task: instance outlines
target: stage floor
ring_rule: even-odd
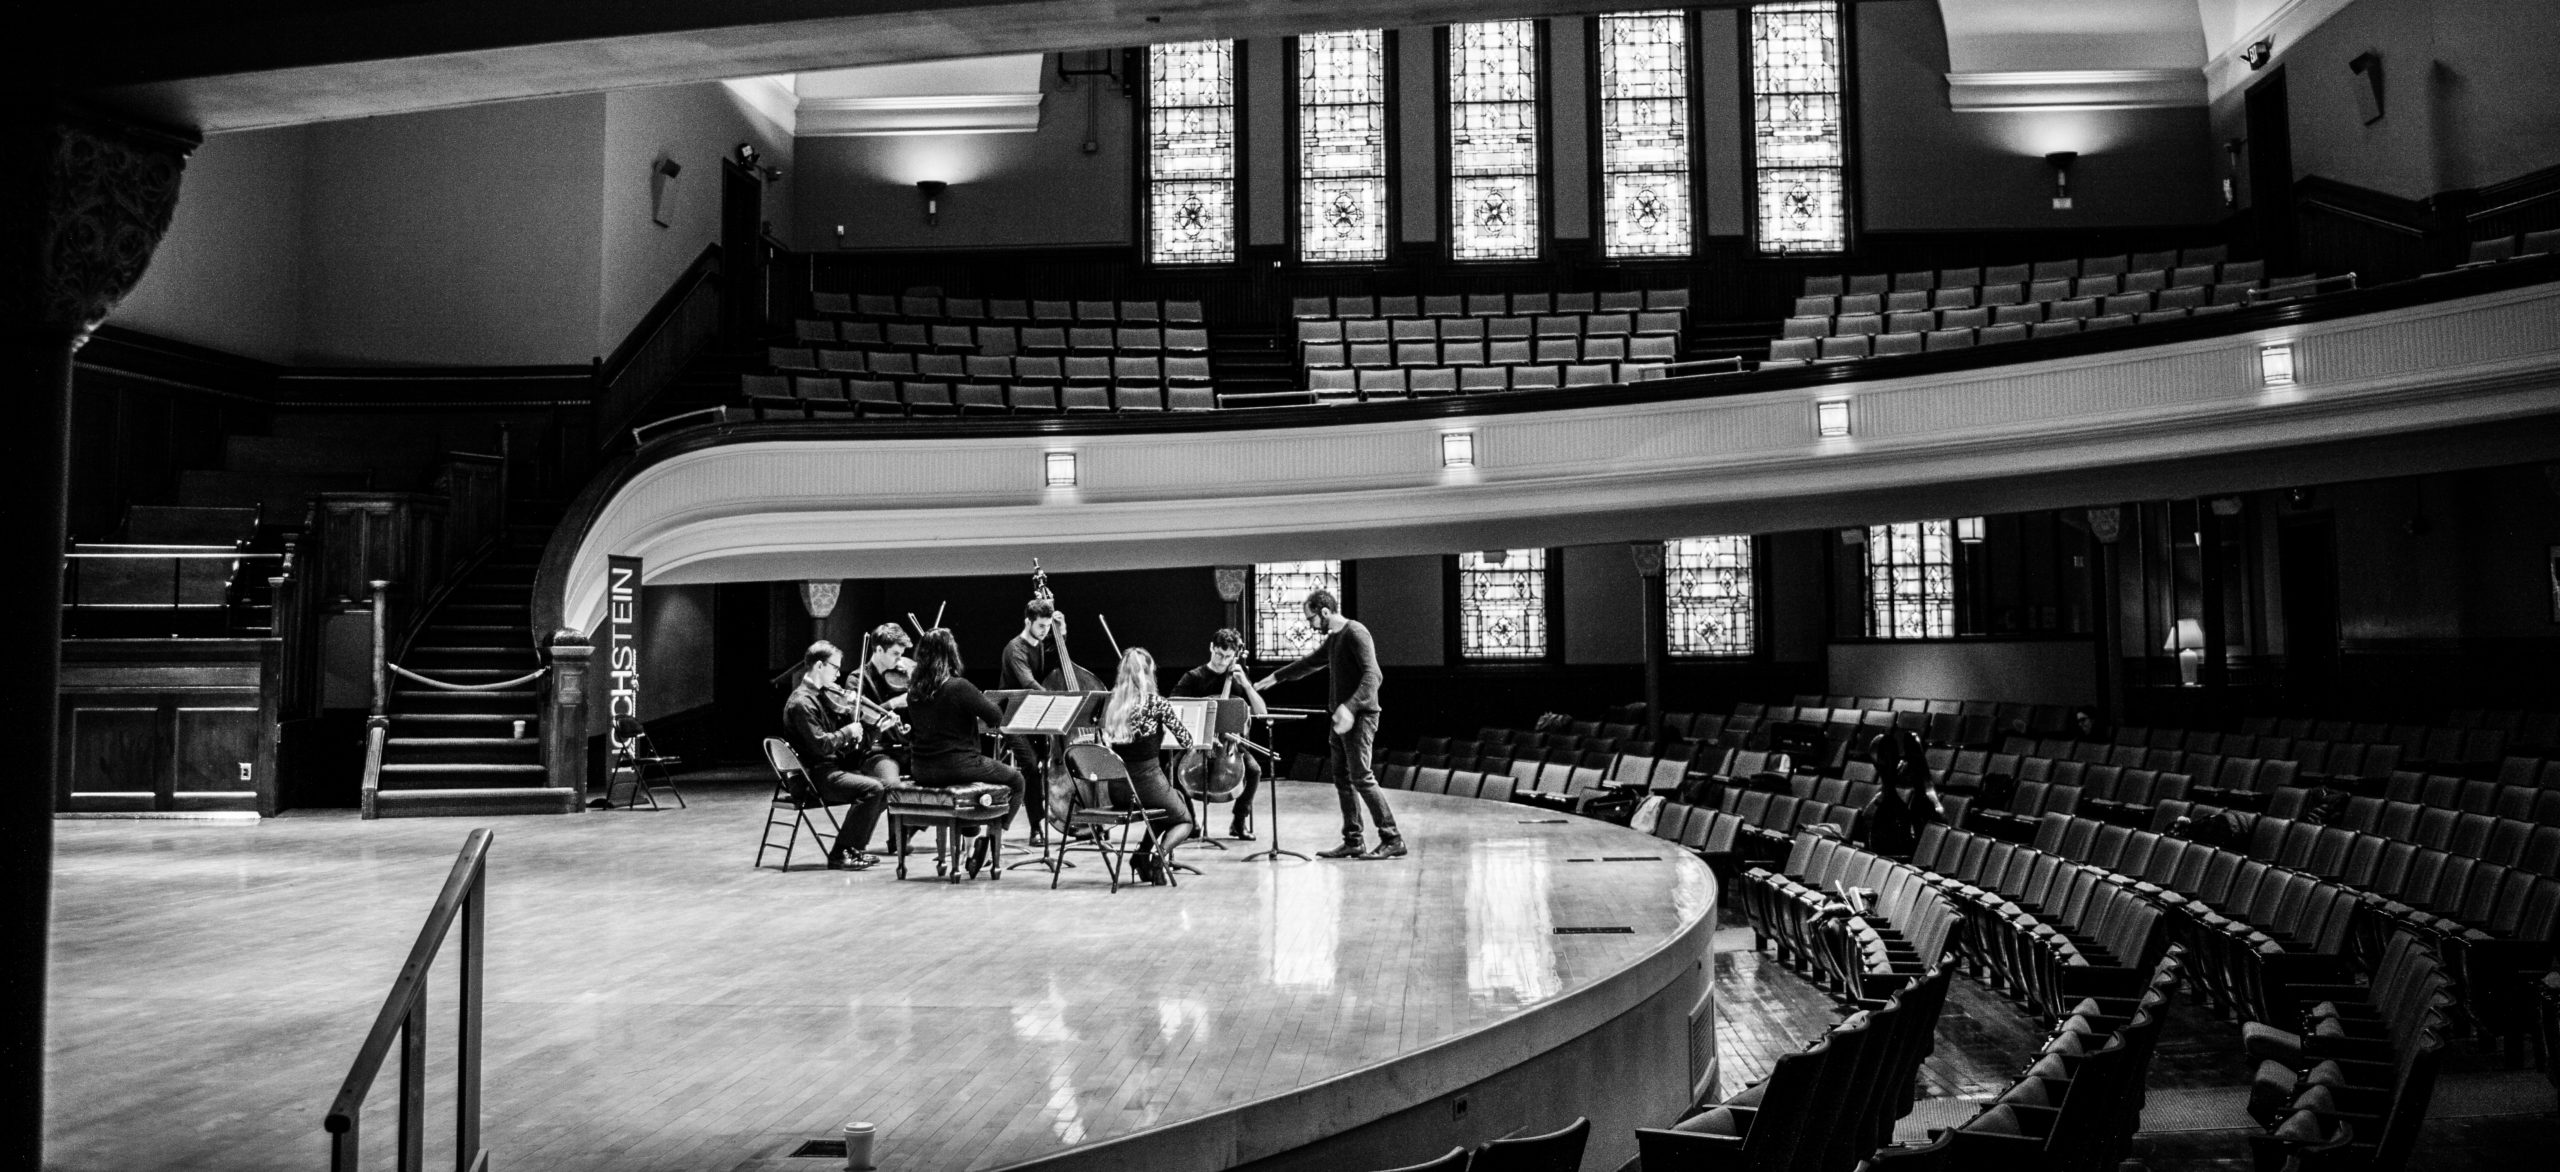
[[[1091,857],[1053,892],[1042,870],[956,885],[823,870],[806,845],[792,874],[750,868],[767,789],[734,785],[690,791],[692,809],[484,820],[297,815],[255,823],[72,821],[57,822],[48,1053],[47,1168],[268,1170],[326,1164],[322,1117],[468,829],[492,824],[483,1142],[497,1167],[561,1169],[819,1168],[788,1153],[856,1118],[879,1125],[882,1169],[996,1169],[1207,1115],[1384,1063],[1602,984],[1713,916],[1714,882],[1694,857],[1607,823],[1469,799],[1391,792],[1414,854],[1398,862],[1243,862],[1265,842],[1184,852],[1205,874],[1111,894]],[[436,975],[427,1142],[431,1166],[451,1166],[452,945]],[[1333,844],[1338,819],[1331,787],[1281,785],[1284,841],[1308,852]],[[373,1158],[391,1151],[396,1072],[384,1072],[364,1127]],[[1566,927],[1630,927],[1629,933],[1557,934]]]

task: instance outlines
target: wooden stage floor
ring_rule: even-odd
[[[1294,1090],[1507,1021],[1616,975],[1713,913],[1713,882],[1695,860],[1617,826],[1473,800],[1393,792],[1414,856],[1396,862],[1243,862],[1260,843],[1184,852],[1206,874],[1110,894],[1090,857],[1053,892],[1043,871],[955,885],[822,870],[810,850],[791,874],[750,868],[767,789],[727,786],[691,791],[692,809],[488,820],[362,820],[330,813],[242,823],[68,820],[57,824],[48,1055],[47,1167],[67,1169],[267,1169],[326,1165],[322,1117],[468,827],[492,824],[484,1140],[499,1167],[561,1169],[820,1168],[787,1153],[855,1118],[879,1124],[883,1169],[991,1169],[1036,1159]],[[436,974],[428,1138],[431,1166],[449,1166],[452,1018],[450,956]],[[1281,785],[1286,843],[1307,852],[1332,844],[1337,818],[1331,787]],[[376,1160],[392,1147],[393,1073],[376,1085],[365,1129]],[[1556,934],[1557,927],[1618,925],[1632,934]]]

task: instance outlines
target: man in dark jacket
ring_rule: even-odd
[[[879,779],[847,768],[863,756],[864,729],[846,705],[836,699],[834,689],[842,675],[842,652],[824,640],[814,643],[802,657],[800,680],[785,703],[782,716],[785,735],[821,801],[830,806],[850,804],[851,808],[827,857],[828,868],[867,869],[879,860],[865,849],[887,801],[887,786]]]
[[[1339,601],[1330,591],[1317,590],[1308,596],[1303,607],[1311,627],[1326,634],[1324,641],[1302,658],[1271,673],[1254,686],[1258,692],[1321,670],[1327,672],[1332,709],[1328,769],[1338,792],[1344,822],[1343,841],[1338,848],[1318,853],[1320,857],[1386,859],[1403,857],[1407,850],[1372,770],[1372,756],[1380,710],[1378,695],[1382,679],[1372,638],[1364,625],[1339,614]],[[1364,852],[1361,806],[1364,802],[1381,838],[1377,847]]]

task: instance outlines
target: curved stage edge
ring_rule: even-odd
[[[1632,964],[1509,1018],[1280,1095],[1002,1167],[1001,1172],[1112,1172],[1132,1168],[1241,1169],[1264,1172],[1398,1167],[1513,1133],[1534,1133],[1588,1115],[1592,1127],[1582,1166],[1585,1170],[1617,1169],[1635,1158],[1634,1128],[1664,1125],[1716,1090],[1718,1075],[1712,948],[1720,890],[1704,863],[1676,846],[1634,831],[1576,818],[1627,840],[1618,850],[1670,857],[1682,880],[1704,885],[1704,914],[1690,917]],[[1567,817],[1527,806],[1505,806],[1525,819]],[[1399,809],[1429,797],[1389,791]]]

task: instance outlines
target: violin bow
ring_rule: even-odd
[[[1106,633],[1106,637],[1113,646],[1115,654],[1115,662],[1125,659],[1125,655],[1112,632],[1106,616],[1096,611],[1096,617]]]
[[[947,607],[947,599],[938,602],[935,628],[939,629],[942,625],[942,621]]]

